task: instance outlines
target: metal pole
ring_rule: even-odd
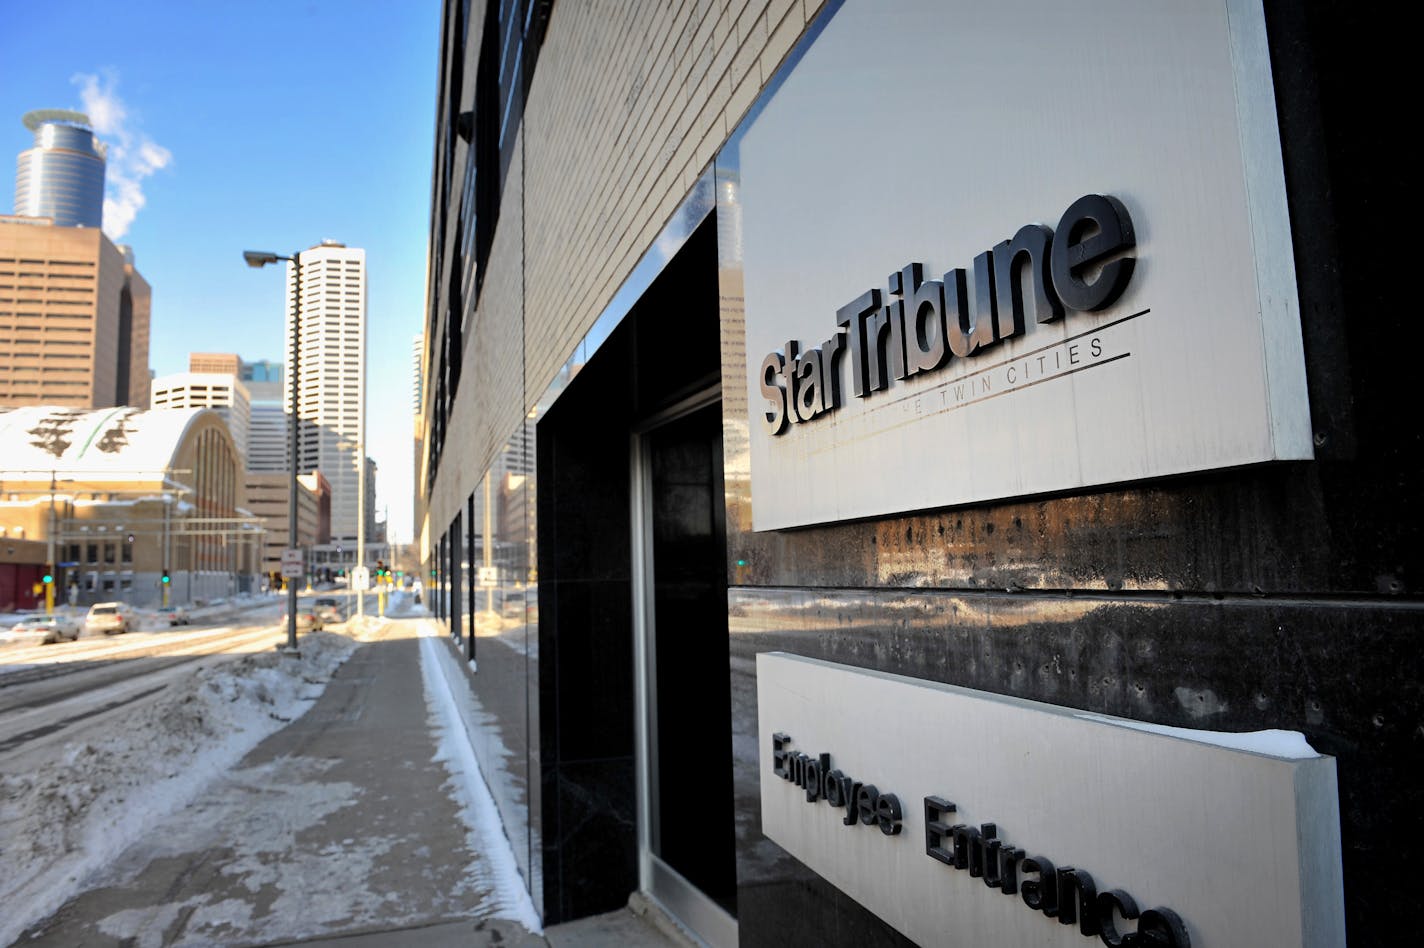
[[[169,572],[170,564],[170,519],[173,496],[166,488],[163,493],[164,512],[162,544],[162,571],[160,580],[162,599],[162,606],[166,608],[169,604],[171,576]],[[166,576],[170,582],[162,581]]]
[[[289,549],[299,549],[298,532],[299,400],[300,329],[301,307],[301,262],[299,252],[290,257],[295,273],[295,293],[294,297],[291,352],[290,441],[291,461],[288,521],[289,531]],[[288,598],[287,649],[294,652],[297,648],[297,579],[287,578]]]
[[[491,471],[487,471],[484,478],[483,503],[483,565],[490,568],[493,564],[492,498]],[[487,587],[486,600],[487,611],[492,615],[494,611],[494,585]]]
[[[56,475],[53,470],[51,474],[49,520],[47,534],[47,567],[51,572],[49,579],[45,584],[45,604],[47,616],[54,616],[54,586],[56,566],[56,539],[55,534],[57,529],[55,507]]]

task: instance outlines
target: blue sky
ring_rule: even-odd
[[[106,231],[131,212],[132,220],[119,241],[133,245],[138,268],[153,287],[151,366],[159,375],[186,370],[191,351],[237,352],[246,359],[283,358],[282,275],[279,269],[249,270],[240,258],[243,248],[290,253],[330,237],[368,250],[368,452],[380,465],[378,500],[399,540],[411,538],[411,340],[423,325],[439,25],[439,0],[347,0],[341,3],[259,2],[88,2],[0,3],[0,158],[13,182],[15,156],[33,143],[19,118],[37,108],[90,108],[111,151],[108,184],[125,209],[106,212]],[[115,193],[115,179],[135,183],[142,199]],[[12,210],[13,189],[7,185],[0,212]]]

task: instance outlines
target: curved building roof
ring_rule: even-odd
[[[85,409],[49,406],[0,409],[0,478],[15,480],[18,473],[54,472],[99,475],[112,480],[157,479],[173,466],[174,458],[193,424],[207,409],[142,410],[128,407]]]

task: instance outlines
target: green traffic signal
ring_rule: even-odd
[[[162,574],[161,581],[164,584],[170,584],[170,577],[167,571]]]

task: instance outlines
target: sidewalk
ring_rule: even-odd
[[[500,860],[503,837],[485,843],[463,823],[448,767],[438,760],[423,681],[418,619],[390,622],[380,638],[359,648],[332,679],[315,705],[305,715],[263,741],[230,771],[147,839],[126,851],[95,886],[67,903],[47,922],[20,939],[26,946],[309,945],[429,948],[446,945],[605,946],[679,945],[676,933],[627,910],[552,928],[542,936],[532,934],[515,919],[530,917],[527,898]]]

